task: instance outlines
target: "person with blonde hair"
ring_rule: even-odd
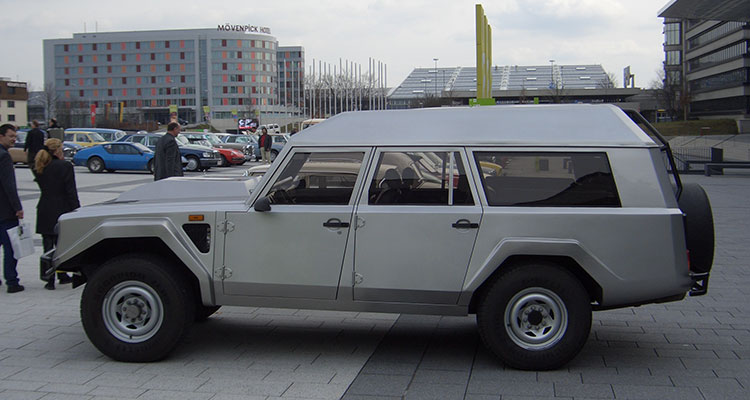
[[[40,187],[41,193],[37,207],[36,232],[42,235],[43,241],[43,248],[45,253],[53,248],[57,240],[57,235],[54,230],[60,215],[74,210],[80,207],[75,180],[73,165],[64,160],[62,143],[59,139],[54,138],[45,140],[44,147],[36,154],[33,171],[35,176],[35,180]],[[70,283],[73,279],[64,272],[56,274],[60,284]],[[54,273],[47,278],[45,289],[55,290]]]

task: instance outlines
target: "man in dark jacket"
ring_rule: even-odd
[[[27,162],[30,168],[33,168],[34,158],[39,150],[43,148],[45,139],[45,133],[39,127],[39,122],[33,119],[32,124],[32,129],[28,132],[26,138],[24,148],[27,152]]]
[[[270,157],[273,140],[271,136],[269,135],[266,127],[262,127],[262,134],[258,140],[259,144],[259,148],[262,156],[262,163],[271,163]]]
[[[14,256],[7,230],[18,225],[24,215],[21,202],[17,193],[15,174],[11,157],[7,150],[15,144],[17,135],[14,125],[5,124],[0,127],[0,245],[3,249],[4,257],[3,267],[4,279],[8,287],[8,294],[23,291],[24,287],[20,285],[16,269],[17,261]]]
[[[176,122],[170,122],[167,128],[167,133],[162,136],[157,142],[154,155],[155,163],[155,168],[154,179],[155,181],[174,176],[183,176],[182,167],[181,156],[178,145],[175,138],[181,131],[180,125]]]

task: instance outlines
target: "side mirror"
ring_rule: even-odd
[[[269,197],[265,196],[258,199],[257,199],[254,205],[254,210],[260,212],[266,212],[271,210],[271,201]]]

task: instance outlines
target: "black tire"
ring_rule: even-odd
[[[690,267],[692,272],[701,273],[709,272],[712,266],[714,253],[715,242],[714,225],[711,206],[708,197],[703,189],[700,185],[692,183],[683,184],[683,190],[678,201],[679,206],[684,214],[684,225],[686,241],[686,246],[689,251]]]
[[[148,161],[146,169],[148,170],[150,174],[154,174],[155,172],[155,167],[153,159],[152,159]]]
[[[196,308],[195,317],[195,322],[201,322],[206,320],[217,311],[219,310],[221,306],[205,306],[199,302]]]
[[[188,163],[186,167],[185,166],[186,170],[193,172],[202,170],[201,169],[201,165],[200,160],[198,157],[191,155],[187,156],[186,157]]]
[[[108,168],[105,170],[109,173],[113,173],[117,170],[109,168]]]
[[[231,165],[227,158],[223,155],[221,155],[221,161],[219,165],[220,166],[224,167],[228,167]]]
[[[103,160],[99,157],[95,156],[90,158],[87,161],[87,166],[90,172],[95,173],[101,173],[105,168],[105,164]]]
[[[163,359],[179,344],[194,320],[195,307],[185,307],[185,304],[195,304],[191,285],[183,274],[168,262],[154,255],[141,254],[116,257],[108,261],[87,280],[81,299],[81,317],[84,330],[91,341],[102,353],[115,360],[129,362],[150,362]]]
[[[590,299],[584,287],[572,273],[557,265],[556,264],[521,264],[510,267],[493,281],[480,300],[477,316],[479,331],[484,343],[502,362],[511,367],[524,370],[550,370],[559,368],[574,358],[584,345],[590,332],[592,316]]]

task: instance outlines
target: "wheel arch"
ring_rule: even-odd
[[[215,304],[215,296],[212,285],[212,271],[202,263],[197,255],[189,246],[185,239],[175,234],[167,227],[172,225],[165,221],[152,221],[149,227],[145,229],[151,235],[143,235],[144,229],[144,223],[130,221],[127,226],[117,226],[125,221],[113,221],[109,227],[106,222],[100,225],[81,238],[68,249],[60,254],[55,254],[54,264],[59,270],[73,272],[81,272],[74,276],[75,284],[79,285],[84,284],[91,275],[96,273],[97,269],[108,260],[128,253],[151,254],[170,260],[187,275],[196,294],[200,296],[204,304]]]
[[[569,256],[555,255],[521,254],[514,254],[504,259],[502,263],[496,267],[473,292],[469,301],[468,312],[472,314],[476,313],[479,301],[483,298],[484,294],[500,276],[505,271],[517,265],[526,264],[539,263],[554,264],[566,270],[574,275],[585,288],[592,302],[601,303],[603,298],[603,289],[591,276],[576,260]]]

